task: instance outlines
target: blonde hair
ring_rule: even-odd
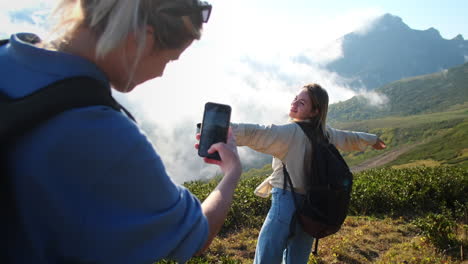
[[[97,37],[96,52],[96,57],[103,57],[116,47],[130,33],[135,34],[136,38],[141,44],[140,51],[143,47],[146,34],[145,28],[147,24],[155,28],[155,39],[160,49],[173,49],[180,48],[190,41],[201,37],[202,25],[195,23],[187,16],[173,16],[165,13],[163,9],[174,8],[185,8],[193,6],[195,2],[191,0],[60,0],[59,4],[54,12],[58,19],[55,31],[58,37],[55,41],[56,45],[60,46],[71,38],[75,30],[79,27],[84,26],[91,30]]]
[[[171,9],[186,9],[195,8],[199,0],[60,0],[54,13],[58,20],[53,32],[57,37],[53,40],[42,44],[47,49],[60,50],[67,45],[79,28],[86,28],[96,37],[95,57],[100,58],[105,56],[120,44],[129,34],[133,34],[138,44],[137,53],[132,63],[126,63],[129,73],[126,91],[130,86],[146,43],[146,25],[153,26],[154,32],[155,46],[159,49],[180,49],[192,41],[201,37],[202,23],[195,18],[197,14],[181,16],[172,15],[165,11]]]

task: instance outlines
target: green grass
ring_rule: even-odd
[[[440,213],[447,209],[454,211],[464,208],[468,205],[468,170],[462,168],[441,166],[433,168],[422,167],[403,169],[392,169],[386,168],[369,170],[356,174],[353,187],[352,198],[350,208],[350,212],[355,215],[379,215],[402,216],[412,216],[423,215],[427,213]]]
[[[464,107],[460,109],[456,109],[451,111],[447,111],[427,114],[414,115],[406,116],[393,116],[382,118],[369,120],[365,120],[349,122],[331,122],[332,125],[338,128],[346,129],[351,130],[359,130],[368,131],[373,129],[392,128],[396,127],[405,128],[410,128],[432,123],[440,123],[444,121],[456,120],[465,119],[468,117],[468,103],[466,103]]]
[[[400,165],[408,163],[412,163],[419,160],[433,160],[445,165],[457,165],[466,168],[468,167],[467,153],[468,145],[468,107],[447,112],[436,113],[403,117],[390,117],[379,119],[345,123],[335,123],[335,127],[341,129],[367,132],[376,134],[387,143],[387,149],[381,151],[373,150],[370,146],[367,150],[360,152],[344,152],[343,156],[350,166],[358,165],[364,161],[390,151],[396,150],[403,147],[416,145],[416,146],[389,165]]]
[[[350,216],[346,220],[342,228],[338,233],[320,240],[318,256],[310,255],[308,263],[313,264],[330,264],[334,263],[345,264],[366,264],[370,263],[381,264],[395,263],[430,264],[436,263],[449,264],[461,264],[460,255],[453,256],[446,254],[433,245],[425,236],[421,235],[421,231],[409,221],[402,218],[379,218]],[[208,251],[199,257],[194,257],[186,263],[190,264],[203,264],[207,263],[226,264],[251,264],[253,261],[259,228],[245,228],[236,232],[215,238]],[[168,261],[162,261],[158,264],[175,263]]]
[[[455,109],[465,104],[468,100],[468,62],[463,65],[452,68],[447,71],[404,79],[390,83],[375,90],[375,92],[385,95],[389,100],[386,104],[379,106],[373,106],[362,96],[356,96],[346,101],[330,105],[329,112],[329,118],[338,121],[355,121],[381,118],[391,116],[407,116],[411,115],[432,113],[444,111],[448,109]]]
[[[346,101],[331,105],[329,109],[329,123],[334,127],[342,129],[367,132],[379,135],[387,144],[388,148],[383,151],[375,151],[370,148],[365,151],[344,153],[345,159],[351,167],[357,165],[364,161],[387,152],[410,149],[406,153],[390,164],[395,166],[428,164],[455,165],[468,169],[468,134],[467,130],[468,114],[468,63],[443,72],[404,79],[388,84],[374,91],[386,95],[389,99],[388,103],[380,107],[372,106],[362,97],[358,96]]]
[[[242,174],[241,180],[234,194],[233,203],[231,207],[227,218],[221,231],[221,234],[223,234],[241,229],[247,227],[253,227],[258,228],[262,225],[263,220],[269,209],[271,200],[260,198],[254,195],[253,190],[267,177],[272,173],[271,165],[266,165],[260,169],[252,169]],[[203,201],[216,186],[219,181],[219,177],[206,182],[200,181],[196,181],[185,183],[185,186],[202,201]]]
[[[439,134],[434,136],[425,144],[419,145],[407,153],[403,154],[396,160],[388,164],[388,166],[405,164],[421,160],[428,160],[426,159],[437,161],[442,165],[457,165],[468,170],[468,119],[467,119],[451,128],[449,128]]]
[[[383,168],[370,170],[355,174],[350,214],[341,230],[336,234],[320,240],[319,256],[310,256],[309,263],[342,263],[346,264],[369,263],[435,263],[460,264],[460,247],[468,248],[468,175],[468,170],[456,167],[441,166],[432,168],[425,167],[402,169]],[[233,204],[221,233],[213,242],[208,251],[202,256],[191,259],[188,264],[215,263],[252,263],[258,234],[270,205],[269,199],[260,198],[253,195],[254,188],[271,172],[271,167],[267,165],[260,169],[254,169],[244,173],[235,193]],[[219,179],[215,179],[204,182],[198,181],[185,184],[193,193],[203,200],[214,187]],[[169,261],[162,261],[158,263],[174,263]]]

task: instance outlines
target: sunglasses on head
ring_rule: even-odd
[[[198,19],[200,22],[207,23],[210,17],[212,8],[211,4],[208,3],[204,1],[194,0],[193,2],[193,6],[189,7],[175,8],[167,8],[162,11],[170,15],[177,16],[190,16]]]
[[[206,2],[202,2],[203,5],[200,6],[200,9],[203,23],[207,23],[209,19],[211,14],[212,6]]]

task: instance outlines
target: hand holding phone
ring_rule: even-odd
[[[228,105],[209,102],[205,104],[203,119],[201,126],[201,131],[199,147],[198,152],[198,156],[205,157],[216,160],[221,160],[219,155],[217,152],[210,154],[207,152],[211,145],[220,142],[227,143],[227,138],[230,121],[231,109],[232,108]]]

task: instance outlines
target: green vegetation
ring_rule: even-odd
[[[252,227],[257,228],[261,227],[262,222],[270,207],[270,199],[262,199],[254,195],[253,191],[266,177],[270,175],[272,171],[270,165],[267,165],[260,169],[251,169],[242,175],[242,179],[234,195],[234,201],[232,205],[227,219],[224,224],[221,234],[236,231],[248,227]],[[203,201],[216,186],[219,181],[219,177],[206,182],[196,181],[187,183],[184,185],[202,201]]]
[[[355,175],[350,213],[342,229],[337,234],[320,240],[319,256],[310,256],[309,263],[461,263],[460,248],[468,248],[468,195],[468,170],[456,167],[441,166],[433,168],[417,168],[399,169],[385,168],[369,170]],[[254,196],[253,191],[271,172],[269,164],[263,168],[250,170],[243,174],[235,195],[232,207],[220,236],[215,239],[210,248],[203,256],[191,259],[188,263],[194,264],[207,263],[251,263],[254,255],[257,236],[270,205],[270,200]],[[206,182],[190,182],[185,185],[202,201],[216,185],[217,179]]]
[[[420,168],[398,169],[375,169],[369,170],[356,174],[352,195],[352,201],[350,207],[350,213],[357,215],[376,215],[399,216],[413,216],[423,215],[430,212],[435,213],[441,213],[445,210],[459,211],[468,205],[468,171],[463,169],[452,167],[438,167],[432,168],[418,167]]]
[[[427,159],[437,161],[441,165],[457,165],[466,169],[468,169],[468,119],[467,119],[451,128],[448,128],[444,130],[440,130],[439,133],[426,143],[417,146],[409,152],[403,154],[396,160],[387,164],[387,166],[402,165],[421,160]]]
[[[468,160],[467,156],[468,148],[468,103],[466,108],[451,111],[420,115],[401,117],[389,117],[378,119],[344,123],[340,122],[336,122],[334,126],[341,129],[367,132],[379,135],[387,144],[387,149],[383,151],[376,151],[369,147],[366,151],[358,152],[348,152],[342,153],[350,166],[357,165],[370,158],[375,157],[384,153],[401,149],[406,148],[409,149],[394,161],[387,164],[387,166],[391,166],[402,165],[410,163],[421,164],[416,161],[425,160],[431,160],[440,165],[456,165],[464,168],[468,168]]]
[[[349,100],[330,105],[328,116],[330,120],[344,122],[366,120],[394,116],[405,116],[430,113],[435,113],[452,109],[456,109],[465,104],[468,100],[468,62],[463,65],[440,72],[432,74],[409,78],[390,83],[375,90],[376,93],[383,95],[388,99],[388,103],[378,106],[374,106],[369,103],[368,99],[362,96],[356,96]]]

